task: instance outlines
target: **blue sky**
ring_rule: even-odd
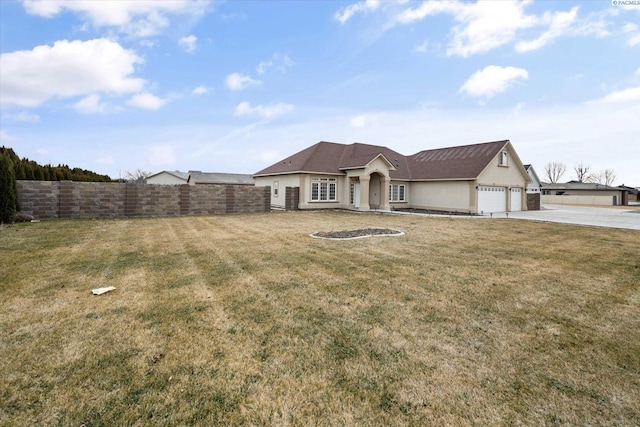
[[[544,1],[226,1],[147,1],[1,0],[0,11],[0,143],[39,163],[65,164],[119,177],[127,171],[196,170],[251,174],[320,140],[346,143],[359,142],[386,146],[407,155],[426,149],[510,139],[524,163],[532,163],[542,177],[546,163],[559,160],[568,166],[563,180],[574,179],[573,167],[578,163],[589,164],[593,173],[612,168],[618,177],[615,183],[640,186],[640,0]]]

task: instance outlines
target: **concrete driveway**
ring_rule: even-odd
[[[640,230],[640,209],[636,206],[610,208],[604,207],[592,207],[557,205],[543,205],[541,211],[532,211],[512,212],[508,213],[509,218],[554,222],[625,229]],[[500,213],[498,214],[493,214],[493,218],[499,218],[506,214]]]

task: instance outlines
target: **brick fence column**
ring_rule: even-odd
[[[58,218],[71,218],[74,204],[73,193],[73,181],[59,181]]]
[[[235,212],[235,187],[232,185],[227,185],[226,188],[226,207],[225,212],[227,213],[231,213]]]
[[[264,186],[264,211],[266,212],[270,212],[271,208],[271,188],[270,186],[266,186],[265,188]],[[285,196],[286,198],[286,193]]]
[[[131,183],[125,183],[125,199],[124,216],[133,216],[139,214],[139,209],[138,188],[137,184]]]
[[[527,209],[530,210],[540,210],[540,193],[528,193],[526,194],[527,198]]]
[[[180,186],[179,205],[179,215],[188,215],[190,211],[190,187],[187,183]]]

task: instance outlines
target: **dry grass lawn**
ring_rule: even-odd
[[[640,425],[640,232],[511,220],[443,218],[331,212],[136,219],[51,221],[0,228],[0,425],[114,426],[119,425],[363,425]],[[336,241],[309,238],[308,233],[363,227],[393,228],[406,232],[405,236]],[[113,285],[118,290],[94,297],[90,289]]]

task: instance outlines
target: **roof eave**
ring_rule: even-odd
[[[256,174],[252,175],[254,178],[274,176],[292,175],[299,174],[317,174],[328,175],[343,176],[343,173],[339,173],[322,171],[300,170],[294,171],[288,171],[268,173]]]

